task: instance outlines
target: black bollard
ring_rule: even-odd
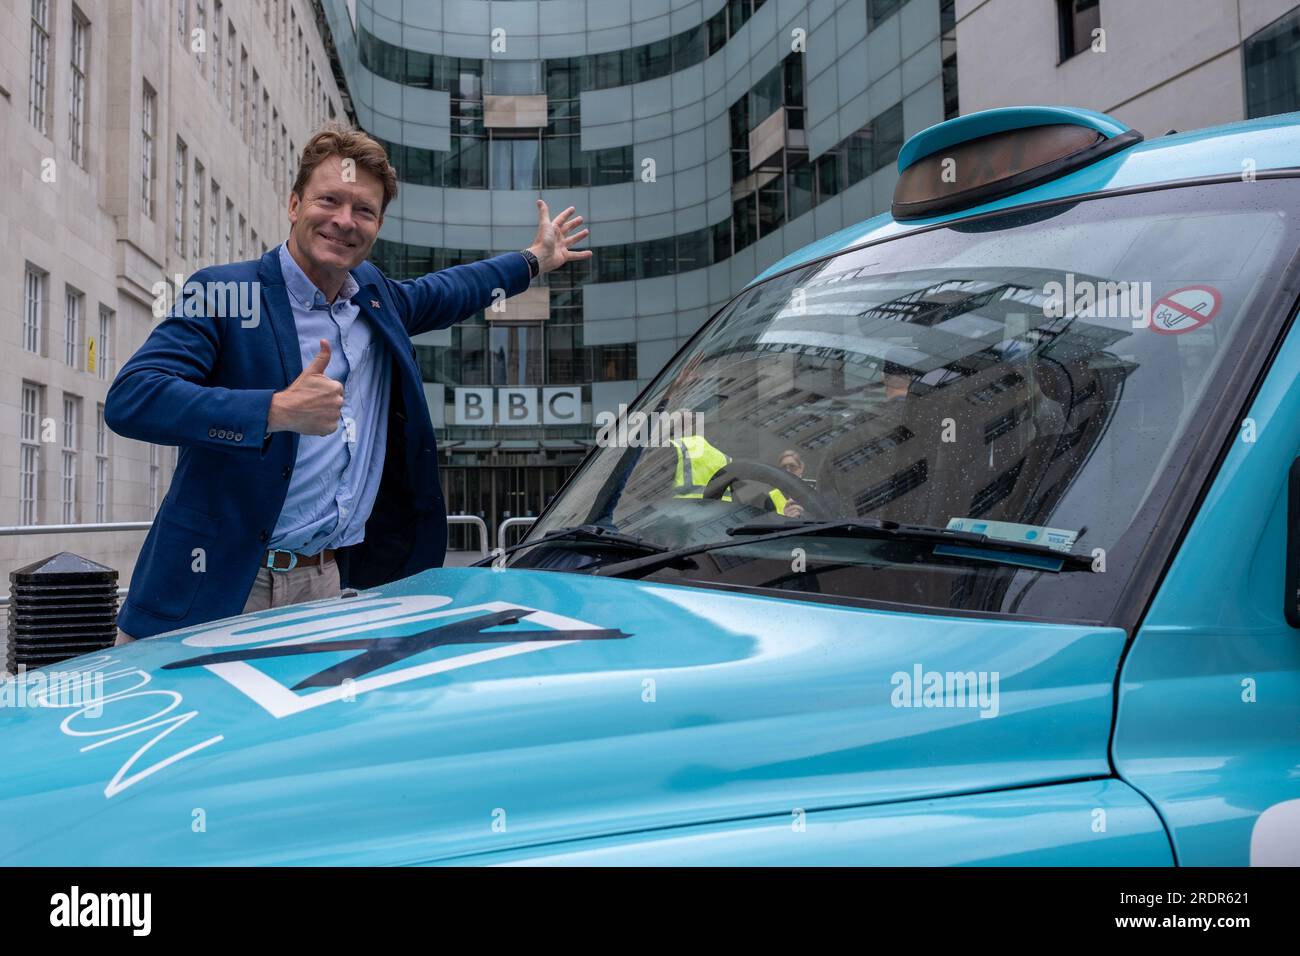
[[[29,670],[58,663],[73,657],[111,647],[116,637],[117,591],[118,571],[71,553],[62,552],[11,572],[8,640],[5,669],[11,674],[17,673],[19,664]]]

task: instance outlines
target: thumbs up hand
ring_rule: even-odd
[[[332,434],[338,428],[343,400],[343,384],[324,375],[332,353],[327,340],[321,339],[319,353],[288,388],[273,395],[268,416],[268,432],[287,431],[320,436]]]

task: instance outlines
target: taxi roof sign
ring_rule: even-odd
[[[973,113],[931,127],[909,138],[897,157],[900,175],[891,210],[895,220],[903,221],[969,208],[1058,177],[1142,141],[1143,135],[1107,115],[1086,109],[1044,106],[1002,108]]]

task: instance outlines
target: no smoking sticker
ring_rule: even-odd
[[[1181,334],[1192,331],[1208,323],[1220,309],[1222,298],[1218,290],[1209,286],[1199,285],[1179,289],[1161,298],[1154,304],[1151,315],[1151,329],[1162,334]]]

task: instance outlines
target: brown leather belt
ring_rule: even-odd
[[[335,549],[326,549],[315,555],[305,555],[281,549],[267,550],[263,556],[260,566],[274,571],[283,572],[299,567],[306,566],[310,567],[334,561]]]

